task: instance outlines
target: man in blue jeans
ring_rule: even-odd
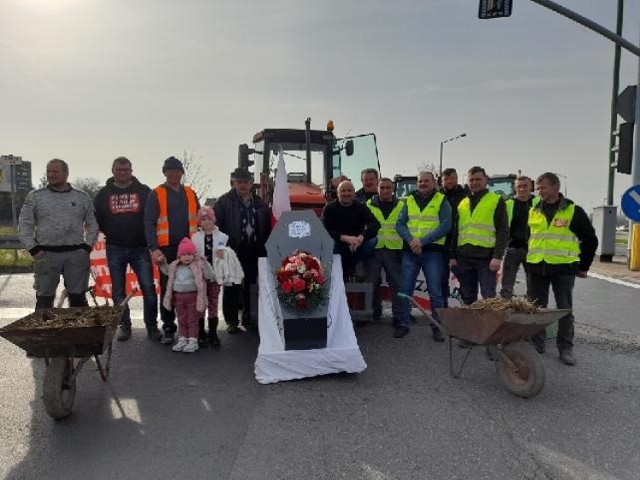
[[[444,308],[442,284],[444,253],[446,236],[451,227],[451,207],[443,194],[435,191],[435,176],[430,172],[421,172],[418,177],[417,189],[408,196],[397,222],[396,229],[404,243],[402,262],[402,294],[413,296],[416,280],[421,268],[426,280],[433,315],[437,319],[435,308]],[[402,299],[398,323],[394,331],[394,338],[401,338],[409,334],[410,316],[410,305],[408,299]],[[433,341],[440,342],[444,340],[441,331],[432,324]]]
[[[112,298],[115,305],[119,303],[126,297],[126,271],[129,264],[137,276],[140,289],[143,295],[143,315],[149,339],[159,340],[162,336],[157,327],[158,302],[153,277],[153,270],[150,254],[145,237],[143,218],[145,205],[150,191],[149,187],[139,182],[133,175],[131,162],[126,157],[117,157],[112,164],[113,177],[108,179],[105,186],[98,192],[94,202],[95,214],[100,230],[104,233],[106,240],[106,254],[112,285]],[[127,307],[122,319],[117,339],[123,342],[131,337],[131,322],[130,313]]]

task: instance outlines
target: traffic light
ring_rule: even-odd
[[[247,144],[240,144],[238,148],[238,167],[248,170],[249,166],[254,165],[254,161],[249,159],[249,155],[256,153],[254,149],[249,148]]]
[[[611,133],[619,138],[617,145],[611,151],[617,152],[617,157],[616,168],[618,173],[631,174],[632,170],[633,156],[633,145],[634,123],[621,123],[617,131]]]
[[[512,7],[512,0],[480,0],[478,18],[483,19],[488,19],[508,17],[511,15]]]

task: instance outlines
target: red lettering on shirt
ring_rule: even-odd
[[[111,214],[128,214],[139,213],[141,210],[141,205],[139,193],[123,193],[121,194],[113,194],[109,195],[109,206]]]

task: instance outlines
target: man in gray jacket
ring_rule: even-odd
[[[31,191],[26,198],[20,214],[19,223],[19,237],[21,242],[34,258],[36,301],[36,310],[53,307],[57,287],[62,273],[69,298],[70,307],[87,306],[86,293],[88,289],[90,266],[89,256],[98,234],[98,228],[91,199],[86,193],[75,189],[67,182],[69,172],[67,163],[59,159],[53,159],[47,163],[47,187]]]

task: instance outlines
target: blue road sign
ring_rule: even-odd
[[[640,184],[632,187],[627,190],[623,195],[621,201],[621,207],[625,215],[631,220],[636,221],[640,221]]]

